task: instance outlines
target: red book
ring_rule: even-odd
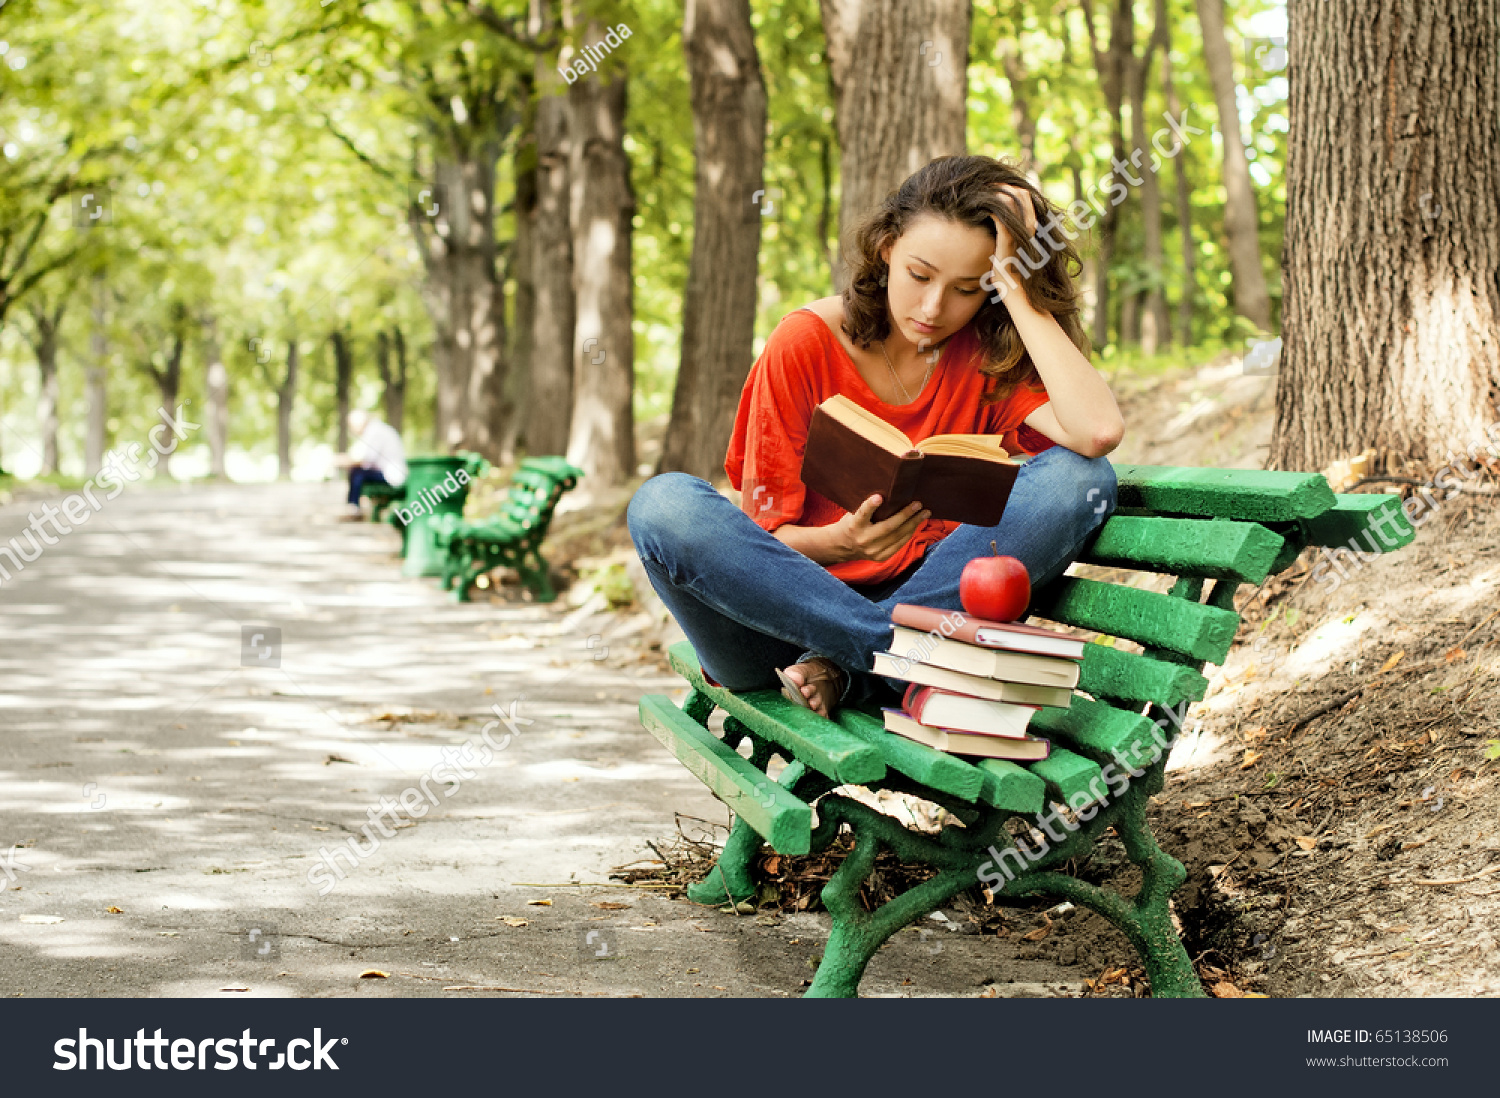
[[[912,683],[903,696],[903,709],[912,718],[925,725],[972,733],[1019,739],[1026,737],[1026,728],[1039,707],[979,698]]]
[[[1012,622],[999,622],[978,618],[963,611],[953,611],[902,603],[895,606],[891,614],[893,623],[915,630],[932,633],[945,638],[979,646],[1030,654],[1051,656],[1081,661],[1085,650],[1086,640],[1043,628]]]

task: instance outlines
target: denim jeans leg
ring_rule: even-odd
[[[777,539],[702,479],[675,472],[652,477],[636,492],[627,509],[627,523],[637,552],[656,591],[692,643],[706,671],[729,689],[752,689],[775,684],[774,668],[796,662],[808,653],[824,655],[850,674],[843,701],[870,667],[871,652],[887,647],[891,637],[889,614],[816,563]]]
[[[921,566],[908,581],[878,604],[886,614],[899,602],[947,610],[962,610],[958,584],[965,564],[977,557],[997,554],[1017,557],[1026,567],[1034,591],[1061,575],[1116,506],[1116,477],[1106,458],[1088,459],[1057,444],[1024,462],[999,525],[986,527],[963,524],[928,551]],[[884,680],[895,690],[899,680]]]

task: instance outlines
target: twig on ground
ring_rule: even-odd
[[[1456,878],[1434,879],[1413,879],[1403,882],[1413,884],[1428,886],[1446,886],[1472,882],[1491,875],[1500,871],[1500,864],[1496,864],[1471,875]]]
[[[1287,735],[1291,736],[1299,729],[1331,711],[1338,709],[1348,702],[1364,692],[1366,686],[1362,685],[1357,688],[1333,699],[1317,707],[1311,712],[1298,719],[1288,728]]]

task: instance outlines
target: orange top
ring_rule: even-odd
[[[1009,453],[1033,453],[1052,446],[1051,440],[1024,425],[1024,418],[1049,399],[1044,388],[1019,384],[1007,399],[987,406],[979,403],[989,379],[979,372],[980,351],[971,326],[965,326],[949,340],[926,388],[910,406],[894,406],[881,401],[870,389],[841,343],[820,316],[806,308],[787,314],[773,332],[744,384],[725,464],[731,484],[742,493],[742,507],[758,525],[771,532],[784,523],[815,527],[836,523],[847,512],[827,498],[805,488],[799,477],[808,428],[815,406],[839,392],[905,433],[914,443],[945,432],[999,434]],[[871,584],[897,575],[960,524],[928,519],[896,554],[884,561],[859,560],[830,564],[827,571],[848,583]]]

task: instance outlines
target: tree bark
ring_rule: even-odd
[[[169,342],[164,365],[159,369],[149,357],[144,364],[156,384],[160,403],[159,407],[169,415],[176,411],[181,384],[182,363],[187,339],[186,327],[187,323],[186,310],[180,304],[172,306]],[[175,444],[172,451],[157,453],[153,476],[171,479],[171,459]]]
[[[936,157],[965,153],[967,67],[971,14],[971,0],[819,0],[834,93],[837,128],[841,150],[840,257],[835,283],[841,291],[846,279],[845,246],[849,230],[912,174]]]
[[[1225,229],[1233,279],[1235,310],[1265,332],[1271,331],[1271,305],[1262,268],[1259,241],[1259,220],[1240,126],[1232,54],[1226,37],[1223,0],[1197,0],[1204,55],[1214,92],[1220,124],[1225,194]],[[1328,8],[1320,5],[1321,18],[1325,18]]]
[[[570,149],[570,218],[573,234],[575,325],[572,342],[574,367],[573,404],[567,458],[591,477],[591,487],[610,487],[622,484],[635,473],[633,413],[633,345],[632,218],[635,206],[628,158],[623,147],[627,78],[618,52],[605,62],[605,70],[578,77],[568,90]],[[585,24],[582,43],[602,41],[605,29],[594,19]]]
[[[207,405],[206,429],[210,455],[210,475],[216,479],[227,479],[228,408],[230,392],[228,372],[223,359],[216,318],[210,314],[201,321],[202,341],[206,371],[205,386]]]
[[[1001,61],[1010,91],[1012,124],[1016,131],[1018,142],[1017,158],[1023,172],[1035,182],[1039,181],[1035,149],[1037,130],[1037,122],[1032,110],[1028,91],[1025,66],[1020,57],[1015,38],[1004,38],[1000,44]]]
[[[514,462],[519,448],[525,446],[532,360],[534,351],[534,320],[536,309],[535,263],[533,238],[537,190],[536,105],[530,93],[521,132],[513,153],[514,183],[513,217],[514,235],[507,253],[507,282],[513,282],[513,323],[509,329],[508,365],[501,414],[501,430],[496,444],[502,464]]]
[[[85,477],[92,477],[101,471],[107,440],[107,381],[108,347],[106,310],[107,292],[104,275],[97,275],[94,280],[94,300],[92,312],[91,356],[85,374],[87,413],[85,440]]]
[[[574,339],[576,316],[573,286],[573,241],[570,217],[570,149],[568,95],[551,57],[538,55],[535,67],[536,198],[531,229],[534,307],[531,319],[531,354],[525,411],[524,445],[531,454],[560,454],[567,450],[573,406]],[[535,35],[552,29],[557,23],[554,0],[533,0]]]
[[[335,329],[329,337],[335,359],[335,397],[337,422],[335,450],[339,453],[347,453],[349,448],[348,417],[350,410],[350,394],[353,372],[353,357],[349,339],[345,332]]]
[[[67,306],[66,292],[49,311],[47,299],[39,293],[25,304],[32,321],[32,331],[26,336],[36,356],[39,381],[38,412],[43,450],[42,473],[52,475],[59,473],[58,431],[59,427],[58,401],[59,397],[57,363],[58,331]]]
[[[763,156],[767,103],[747,0],[687,0],[683,39],[691,82],[696,160],[692,258],[684,300],[681,352],[670,419],[658,471],[682,471],[709,480],[722,477],[725,450],[742,388],[752,363],[763,192]]]
[[[1487,440],[1483,430],[1497,418],[1500,367],[1500,150],[1500,0],[1327,0],[1290,6],[1289,117],[1282,365],[1277,382],[1277,414],[1271,453],[1274,467],[1314,470],[1373,446],[1385,471],[1403,459],[1429,470]]]
[[[376,350],[376,360],[383,387],[383,405],[386,422],[399,433],[403,432],[405,393],[407,378],[407,359],[404,337],[399,325],[393,325],[390,331],[382,330],[377,333]],[[393,370],[390,359],[394,348],[396,364]]]
[[[1180,148],[1174,162],[1175,202],[1181,244],[1182,292],[1178,306],[1178,340],[1183,347],[1191,347],[1193,340],[1193,312],[1197,289],[1196,280],[1196,250],[1193,235],[1191,182],[1187,174],[1187,157]],[[1166,29],[1165,47],[1162,54],[1162,84],[1168,110],[1173,118],[1182,118],[1182,111],[1174,83],[1170,44],[1170,24],[1166,0],[1156,0],[1156,25]]]

